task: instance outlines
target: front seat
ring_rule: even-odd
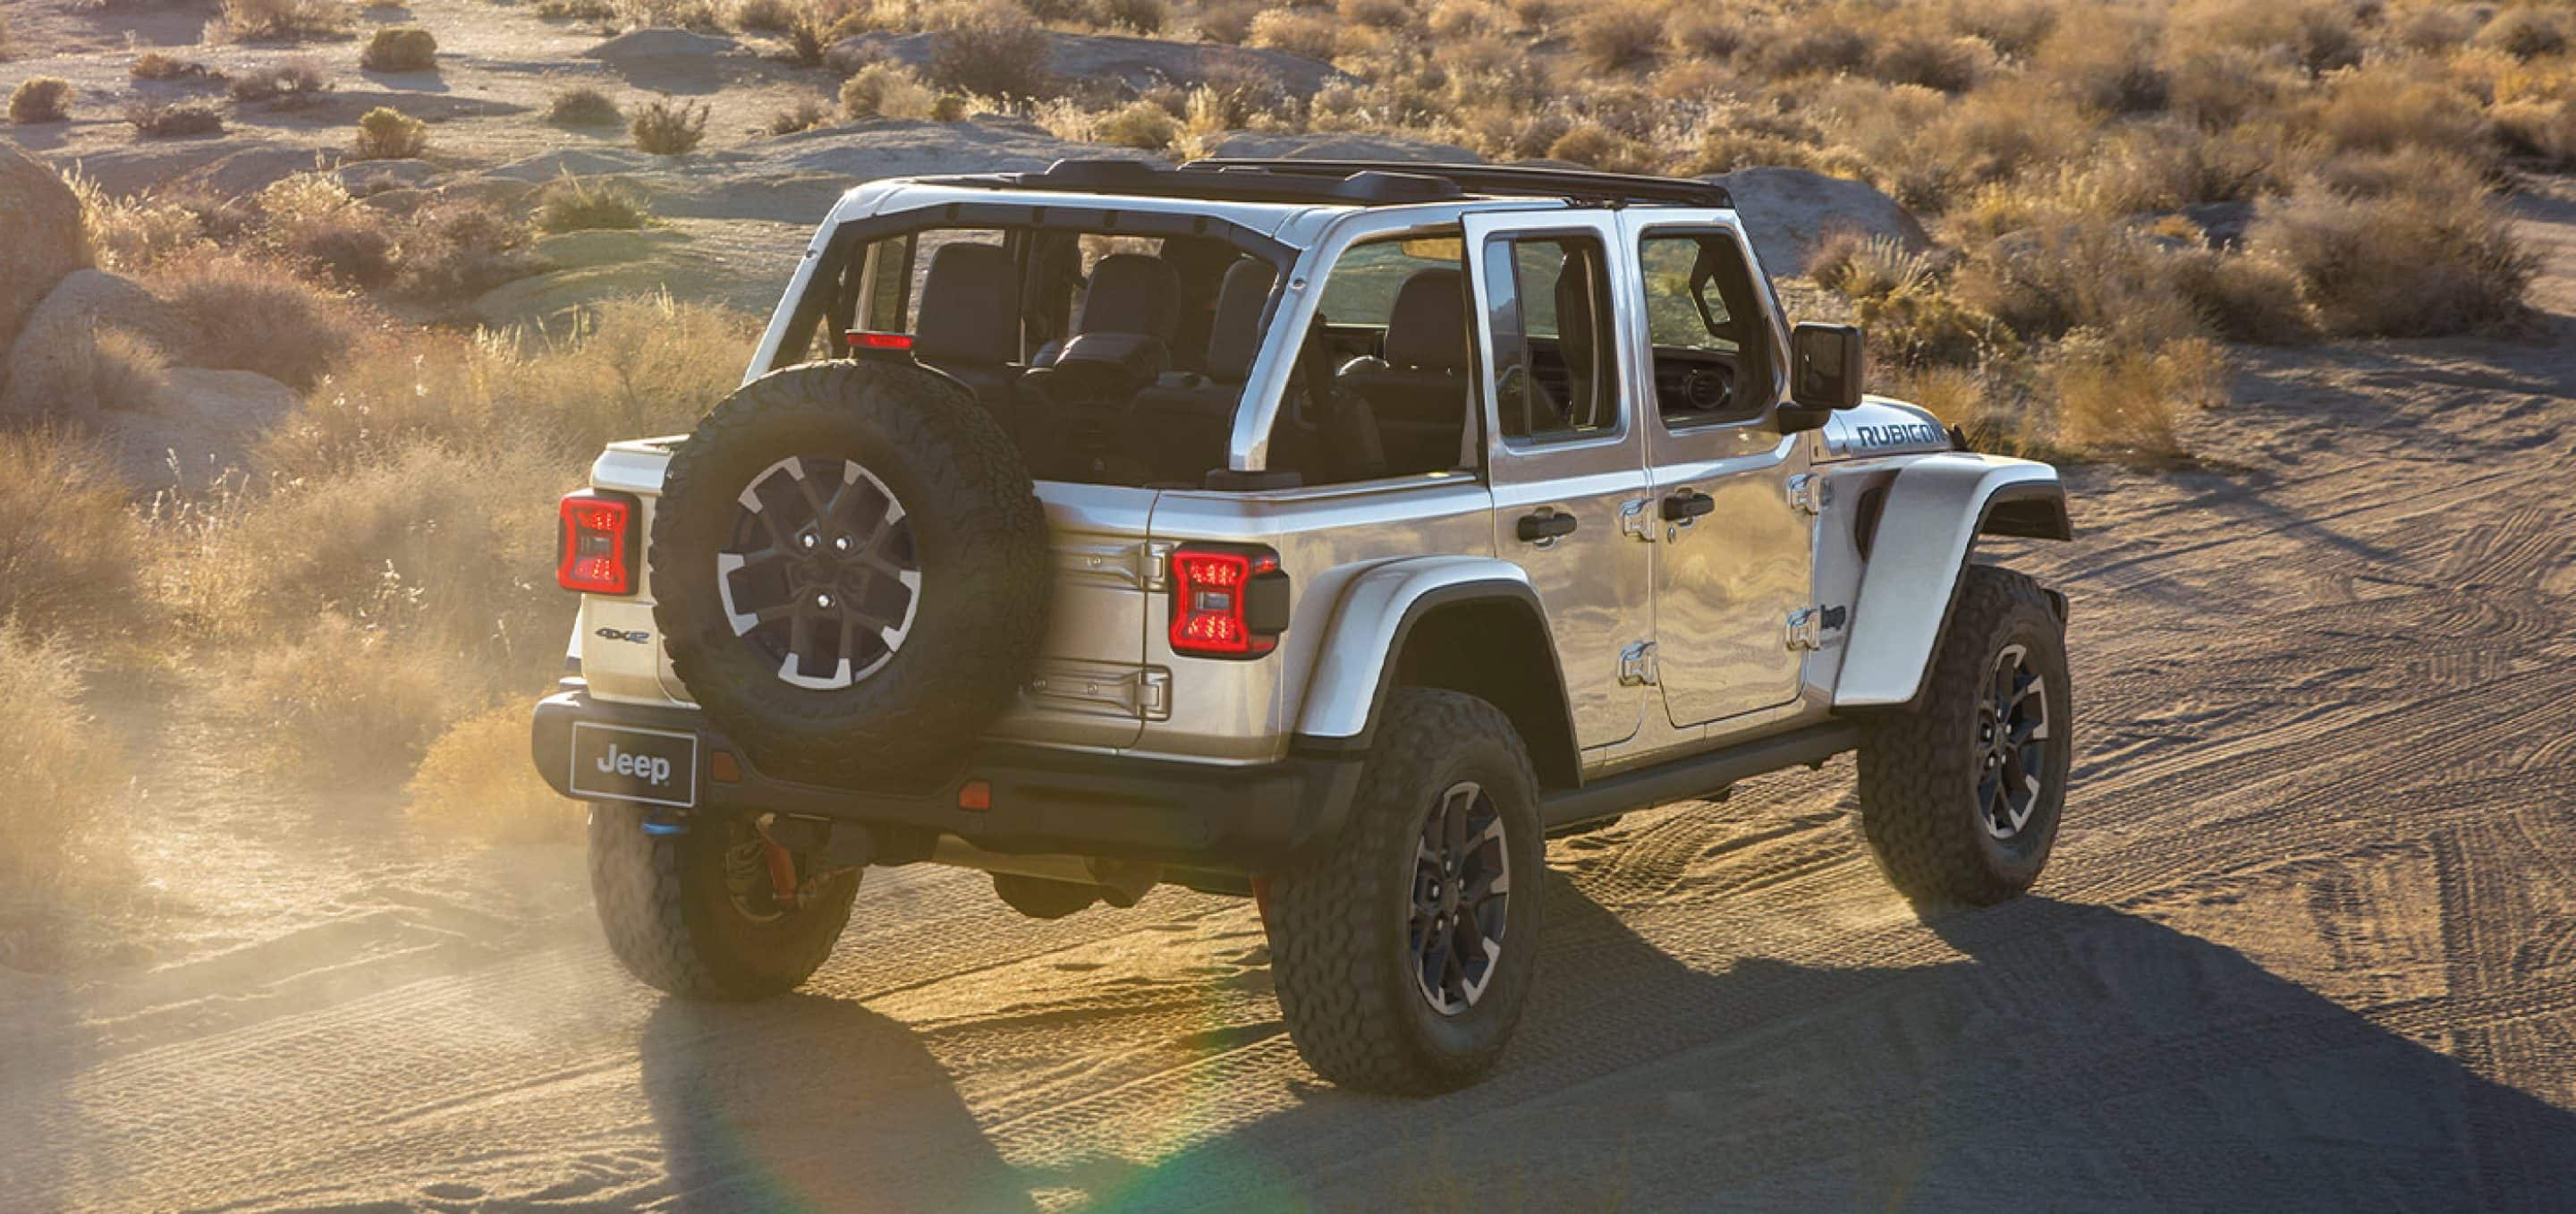
[[[950,375],[971,389],[989,412],[1006,417],[1014,405],[1019,351],[1017,270],[1009,251],[998,245],[954,243],[941,246],[933,255],[921,293],[912,348],[917,361]]]
[[[1471,359],[1464,274],[1456,268],[1418,269],[1399,286],[1382,344],[1383,358],[1354,358],[1337,375],[1342,388],[1365,402],[1375,421],[1388,473],[1397,475],[1448,469],[1459,465],[1469,406],[1467,370]]]
[[[1142,254],[1113,254],[1100,258],[1093,266],[1068,337],[1112,334],[1148,338],[1168,349],[1177,332],[1182,292],[1177,271],[1160,257]],[[1060,351],[1061,343],[1051,343],[1032,360],[1035,365],[1049,366]]]

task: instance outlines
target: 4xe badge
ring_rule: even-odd
[[[689,808],[695,803],[698,738],[692,733],[582,722],[572,724],[570,790],[582,797]]]
[[[651,638],[651,632],[643,630],[622,630],[611,627],[603,627],[596,630],[595,635],[605,640],[618,641],[634,644],[647,644]]]

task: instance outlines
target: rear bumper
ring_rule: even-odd
[[[1358,784],[1358,757],[1297,756],[1272,764],[1230,767],[996,743],[986,746],[949,781],[931,792],[896,794],[795,783],[763,775],[746,755],[694,710],[605,702],[572,685],[536,705],[531,746],[537,769],[558,792],[570,797],[571,730],[575,721],[694,733],[704,753],[729,752],[740,769],[737,781],[714,781],[700,762],[694,810],[658,810],[663,814],[770,812],[861,824],[891,835],[949,833],[989,851],[1016,854],[1061,853],[1257,871],[1271,870],[1326,843],[1339,832]],[[990,787],[990,809],[959,809],[958,789],[972,779]]]

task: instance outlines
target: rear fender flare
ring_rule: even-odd
[[[1889,486],[1861,583],[1833,696],[1836,709],[1896,706],[1913,703],[1944,631],[1975,540],[1979,532],[2061,540],[2072,538],[2062,484],[2054,467],[2033,461],[1965,453],[1925,455],[1903,466]]]
[[[1491,557],[1410,557],[1370,569],[1354,578],[1341,597],[1329,632],[1321,646],[1297,721],[1296,746],[1307,752],[1354,752],[1366,749],[1374,733],[1378,709],[1397,674],[1397,660],[1416,624],[1442,608],[1469,603],[1499,603],[1527,612],[1540,637],[1549,636],[1544,608],[1524,569]],[[1562,680],[1553,645],[1541,645],[1543,653],[1527,660],[1543,661],[1558,713],[1566,712]],[[1500,661],[1517,655],[1496,655]]]

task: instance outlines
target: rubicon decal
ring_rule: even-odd
[[[1947,433],[1939,426],[1926,423],[1898,423],[1894,424],[1865,424],[1852,427],[1852,442],[1856,445],[1873,448],[1896,446],[1929,445],[1947,445]]]

